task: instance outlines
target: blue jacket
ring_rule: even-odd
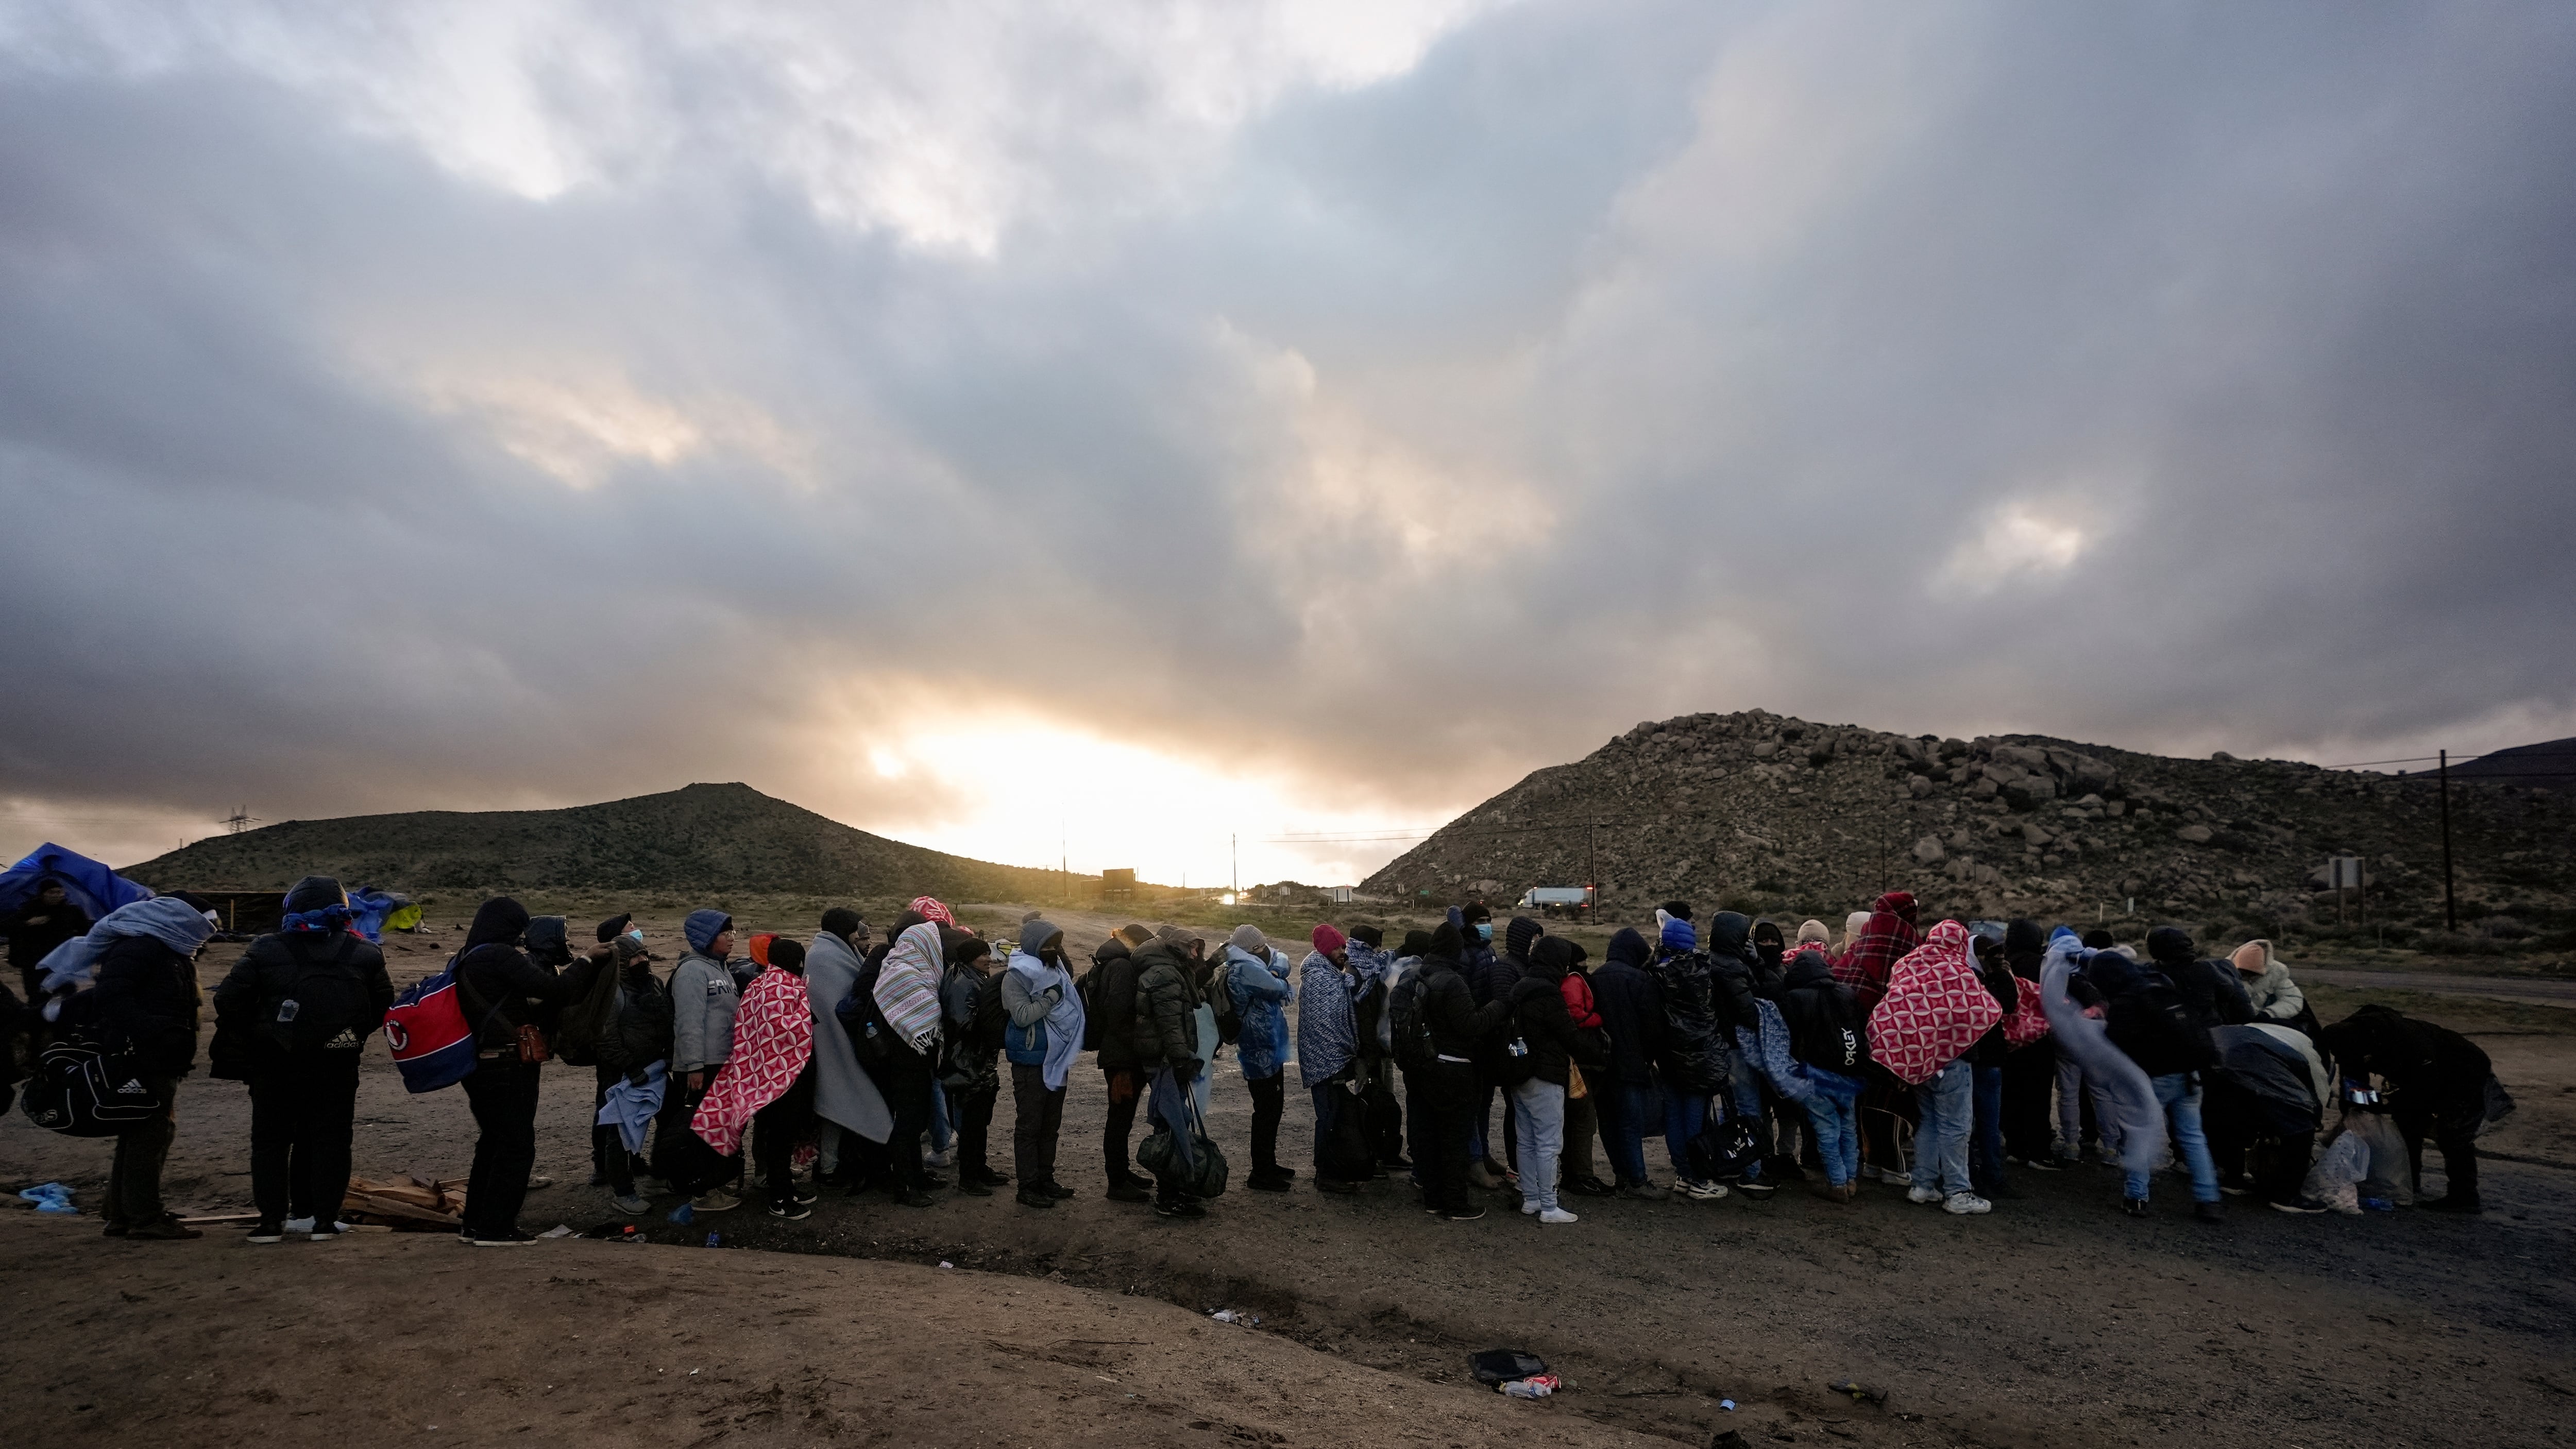
[[[1283,1005],[1294,997],[1285,955],[1272,951],[1266,960],[1229,945],[1225,952],[1226,986],[1240,1022],[1237,1049],[1242,1073],[1247,1080],[1261,1080],[1280,1075],[1290,1046]]]

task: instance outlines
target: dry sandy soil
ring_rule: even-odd
[[[1098,1075],[1076,1070],[1059,1176],[1083,1195],[1048,1212],[962,1196],[919,1211],[831,1195],[800,1225],[742,1210],[683,1229],[648,1217],[653,1248],[559,1241],[508,1254],[466,1249],[440,1234],[256,1248],[221,1230],[194,1244],[125,1244],[95,1237],[95,1221],[0,1215],[10,1316],[50,1331],[0,1337],[0,1365],[29,1443],[133,1437],[177,1445],[346,1439],[353,1423],[425,1443],[488,1443],[515,1431],[699,1448],[790,1435],[917,1443],[1592,1443],[1640,1433],[1698,1445],[1731,1428],[1752,1444],[2562,1444],[2576,1437],[2576,1306],[2567,1251],[2576,1150],[2576,1035],[2465,1016],[2524,1109],[2489,1141],[2485,1217],[2296,1218],[2239,1208],[2219,1227],[2191,1222],[2182,1183],[2160,1180],[2155,1218],[2121,1219],[2110,1169],[2020,1176],[2021,1196],[1982,1219],[1952,1219],[1879,1186],[1842,1208],[1789,1188],[1767,1204],[1571,1200],[1583,1222],[1547,1231],[1504,1209],[1473,1225],[1427,1220],[1393,1180],[1352,1199],[1229,1192],[1202,1223],[1170,1223],[1100,1196]],[[359,1102],[358,1173],[463,1176],[473,1136],[461,1093],[409,1097],[375,1046]],[[246,1206],[247,1100],[240,1087],[196,1079],[183,1088],[171,1199],[208,1210]],[[588,1226],[612,1215],[587,1178],[587,1071],[549,1070],[529,1227]],[[0,1130],[0,1183],[63,1179],[95,1203],[108,1145],[44,1135],[14,1116]],[[1540,1353],[1576,1386],[1540,1405],[1499,1400],[1467,1379],[1465,1354],[1505,1343]],[[1219,1067],[1213,1130],[1240,1157],[1250,1102],[1229,1060]],[[397,980],[423,975],[453,943],[446,935],[393,943]],[[1824,1384],[1849,1377],[1887,1388],[1885,1408],[1832,1399]],[[1282,1159],[1303,1164],[1311,1113],[1291,1101]],[[1207,1322],[1219,1306],[1260,1316],[1258,1330]],[[646,919],[660,953],[677,928],[674,911]],[[1077,944],[1109,923],[1065,914]],[[994,1128],[1007,1171],[1008,1094]],[[205,962],[209,984],[229,966],[231,947]]]

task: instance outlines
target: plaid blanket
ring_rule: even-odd
[[[910,926],[900,935],[883,960],[874,989],[876,1003],[898,1038],[919,1051],[929,1053],[939,1031],[941,1012],[937,991],[944,972],[944,953],[938,925],[927,921]]]
[[[1870,1012],[1867,1025],[1873,1058],[1908,1086],[1923,1083],[1972,1048],[1980,1037],[2004,1018],[2002,1010],[1978,978],[1969,961],[1970,941],[1965,927],[1953,919],[1938,923],[1922,945],[1897,962],[1888,977],[1885,994]]]
[[[739,1151],[743,1131],[756,1112],[788,1092],[813,1056],[814,1017],[802,977],[791,971],[772,969],[760,973],[742,994],[735,1022],[732,1057],[720,1068],[690,1123],[691,1129],[720,1155],[730,1156]]]
[[[1853,990],[1858,1006],[1865,1012],[1872,1010],[1888,988],[1891,971],[1897,962],[1925,940],[1916,923],[1917,905],[1910,892],[1890,891],[1877,899],[1868,922],[1831,966],[1836,979]]]

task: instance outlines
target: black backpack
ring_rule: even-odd
[[[1096,960],[1075,982],[1075,993],[1084,1013],[1084,1027],[1080,1050],[1096,1052],[1100,1047],[1102,1036],[1102,1025],[1098,1004],[1098,981],[1107,963]]]
[[[1220,1045],[1233,1045],[1239,1040],[1241,1020],[1236,1008],[1230,984],[1234,963],[1230,958],[1219,962],[1211,976],[1205,996],[1214,1018]]]
[[[585,996],[562,1009],[552,1040],[554,1055],[571,1066],[600,1066],[600,1045],[614,1034],[623,1001],[619,964],[613,960],[598,963],[597,974]]]
[[[851,1040],[855,1056],[862,1065],[871,1069],[882,1068],[891,1058],[892,1029],[877,1003],[874,992],[882,971],[884,955],[877,952],[863,967],[855,979],[850,994],[837,1004],[835,1014]]]
[[[1437,1052],[1425,1009],[1425,968],[1418,967],[1391,992],[1389,1006],[1394,1054],[1399,1065],[1409,1068],[1421,1068],[1436,1060]]]
[[[1352,1183],[1370,1180],[1375,1173],[1377,1154],[1367,1119],[1367,1106],[1363,1098],[1346,1086],[1334,1082],[1323,1089],[1339,1095],[1334,1128],[1323,1144],[1319,1173],[1340,1182]]]
[[[285,945],[292,972],[284,989],[272,1000],[262,1002],[263,1027],[272,1045],[293,1056],[324,1052],[357,1052],[378,1023],[367,981],[349,966],[359,939],[353,932],[343,932],[336,950],[327,957],[314,956],[290,939]]]
[[[165,1100],[142,1081],[130,1056],[108,1052],[83,1032],[57,1037],[43,1051],[35,1077],[28,1082],[18,1104],[31,1123],[48,1130],[74,1137],[110,1137],[149,1120],[164,1109]]]

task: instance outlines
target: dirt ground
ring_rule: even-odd
[[[220,1230],[198,1244],[126,1244],[95,1238],[95,1223],[0,1214],[0,1246],[17,1320],[69,1326],[105,1351],[72,1357],[21,1334],[3,1351],[33,1440],[135,1430],[178,1445],[345,1434],[349,1418],[481,1443],[520,1427],[697,1447],[795,1431],[925,1442],[1376,1443],[1592,1442],[1629,1430],[1697,1445],[1735,1429],[1751,1444],[2563,1444],[2576,1437],[2576,1300],[2566,1249],[2576,1157],[2576,1021],[2529,1006],[2456,1021],[2484,1044],[2523,1109],[2485,1143],[2486,1216],[2291,1217],[2236,1205],[2222,1226],[2193,1223],[2181,1181],[2159,1179],[2152,1219],[2120,1218],[2112,1169],[2023,1175],[1990,1217],[1955,1220],[1874,1184],[1847,1207],[1790,1188],[1764,1204],[1568,1200],[1583,1222],[1544,1230],[1505,1208],[1472,1225],[1426,1219],[1395,1180],[1350,1199],[1229,1192],[1201,1223],[1168,1222],[1101,1196],[1099,1076],[1076,1068],[1058,1175],[1082,1195],[1048,1212],[963,1196],[920,1211],[828,1194],[809,1222],[784,1224],[747,1208],[683,1228],[646,1218],[655,1249],[560,1241],[510,1254],[465,1249],[439,1234],[256,1248]],[[375,1045],[359,1100],[358,1173],[463,1176],[473,1135],[461,1093],[409,1097]],[[239,1086],[196,1079],[185,1085],[169,1188],[174,1203],[209,1210],[247,1206],[247,1098]],[[549,1069],[528,1228],[587,1227],[614,1214],[588,1176],[587,1071]],[[109,1147],[41,1133],[14,1116],[0,1130],[0,1183],[64,1180],[94,1205]],[[1536,1351],[1575,1383],[1542,1405],[1499,1401],[1466,1378],[1465,1354],[1501,1344]],[[1251,1107],[1230,1058],[1219,1064],[1212,1128],[1240,1163]],[[390,943],[397,981],[425,975],[455,942],[449,933]],[[1290,1101],[1282,1160],[1305,1164],[1312,1112]],[[1885,1408],[1832,1398],[1824,1385],[1850,1377],[1888,1389]],[[235,1323],[256,1323],[296,1349],[246,1353]],[[657,954],[673,954],[677,910],[644,917]],[[1111,921],[1051,912],[1084,945]],[[1258,1330],[1204,1323],[1220,1306],[1260,1316]],[[997,1165],[1008,1171],[1008,1094],[996,1118]],[[1188,1357],[1213,1342],[1229,1356],[1213,1374]],[[211,985],[235,951],[218,947],[203,968]]]

